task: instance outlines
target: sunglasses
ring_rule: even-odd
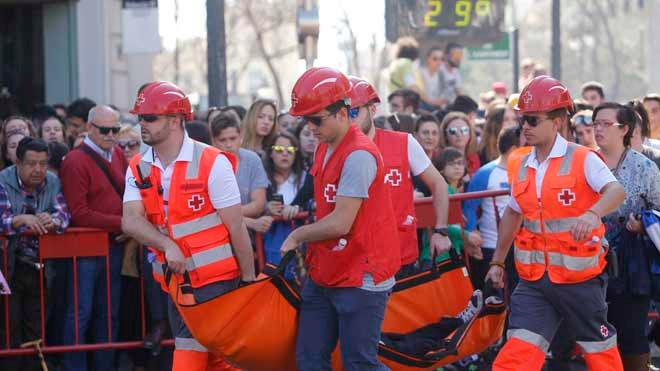
[[[150,123],[154,122],[158,120],[159,116],[154,114],[142,114],[138,115],[138,122],[144,121],[148,123]]]
[[[286,150],[287,151],[291,154],[295,154],[297,148],[293,146],[287,146],[287,147],[279,145],[274,145],[270,148],[274,151],[278,153],[282,153]]]
[[[306,122],[312,124],[316,126],[321,126],[322,122],[327,118],[336,114],[336,112],[334,113],[329,113],[328,115],[322,116],[305,116],[303,117]]]
[[[137,140],[120,140],[116,142],[118,146],[123,149],[130,148],[134,148],[139,144]]]
[[[589,126],[593,124],[593,122],[592,117],[583,115],[581,115],[574,118],[574,125],[587,125]]]
[[[593,122],[593,126],[596,127],[601,127],[608,128],[614,126],[620,127],[625,125],[622,124],[617,122],[604,120],[598,120]]]
[[[111,132],[114,134],[120,133],[119,132],[121,128],[119,126],[109,127],[105,127],[99,126],[96,124],[92,122],[91,121],[91,125],[97,129],[98,129],[101,134],[103,135],[107,135]]]
[[[446,132],[450,135],[454,136],[459,134],[459,132],[463,135],[468,135],[470,130],[469,127],[463,127],[459,128],[453,127],[451,128],[447,128]]]
[[[535,116],[525,115],[521,115],[523,116],[518,117],[519,126],[521,127],[523,126],[525,122],[531,127],[537,127],[544,118],[540,118]]]

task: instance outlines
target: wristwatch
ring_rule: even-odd
[[[437,228],[433,228],[433,234],[440,234],[443,236],[447,237],[449,233],[447,227],[443,227]]]

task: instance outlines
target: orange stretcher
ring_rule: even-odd
[[[171,295],[188,327],[196,339],[212,352],[220,355],[236,366],[247,371],[282,371],[295,370],[295,343],[300,297],[297,289],[286,281],[283,275],[283,269],[294,256],[290,252],[270,275],[204,302],[197,302],[186,279],[181,284],[167,274],[168,287]],[[393,289],[393,293],[388,303],[382,328],[384,333],[409,333],[424,326],[437,322],[443,316],[454,317],[464,308],[473,292],[473,287],[462,258],[454,256],[449,260],[441,262],[431,269],[399,281]],[[483,351],[498,340],[502,335],[506,314],[506,306],[503,302],[497,305],[486,305],[480,314],[466,324],[457,329],[446,339],[445,346],[431,351],[420,357],[407,354],[383,344],[379,344],[379,359],[393,371],[418,370],[431,370]],[[337,351],[333,358],[333,370],[342,370],[340,358]]]

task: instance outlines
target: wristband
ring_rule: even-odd
[[[503,262],[491,261],[490,263],[489,261],[489,266],[497,266],[503,269],[505,269],[505,264]]]

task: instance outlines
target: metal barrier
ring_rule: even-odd
[[[71,259],[73,263],[75,322],[75,344],[67,345],[50,345],[46,343],[45,303],[43,294],[44,290],[44,271],[40,269],[41,309],[41,333],[43,341],[42,354],[50,354],[115,349],[134,349],[143,347],[143,341],[110,342],[87,344],[80,344],[78,337],[78,281],[77,262],[79,258],[92,257],[105,257],[106,265],[106,291],[108,307],[108,329],[109,339],[112,339],[111,306],[110,284],[121,284],[110,282],[110,254],[109,231],[89,228],[70,228],[63,234],[50,234],[39,237],[40,261],[42,265],[46,259]],[[461,200],[491,197],[495,203],[495,197],[509,194],[507,190],[485,191],[450,195],[449,213],[448,224],[464,224],[461,208]],[[9,303],[11,296],[1,295],[4,307],[4,321],[6,348],[0,350],[0,357],[34,355],[38,353],[35,348],[10,348],[9,318]],[[415,201],[415,205],[418,222],[418,228],[431,228],[435,226],[435,213],[431,198],[423,198]],[[255,257],[255,262],[259,270],[263,268],[265,261],[263,234],[257,233]],[[143,338],[146,334],[146,319],[144,300],[144,274],[140,278],[141,314],[142,323],[141,334]],[[8,260],[7,253],[7,237],[0,236],[3,254],[4,267],[7,267]],[[309,214],[305,212],[297,214],[294,220],[308,220]],[[173,346],[173,339],[166,339],[161,342],[161,346]],[[140,263],[144,254],[139,254]],[[281,218],[274,218],[275,221],[281,221]]]
[[[81,344],[78,333],[79,324],[78,301],[78,268],[77,263],[79,258],[96,257],[104,257],[106,264],[106,290],[108,323],[108,339],[112,339],[111,291],[111,284],[122,284],[118,282],[111,282],[110,275],[110,254],[109,231],[90,228],[75,228],[70,228],[63,234],[49,234],[39,237],[40,265],[44,268],[44,261],[50,259],[71,259],[73,270],[73,291],[75,334],[75,344],[67,345],[48,345],[46,341],[46,328],[44,288],[44,269],[40,269],[40,294],[41,337],[43,344],[40,352],[47,354],[114,349],[129,349],[142,347],[143,341],[110,342],[87,344]],[[10,331],[10,317],[9,306],[12,295],[1,295],[4,311],[5,349],[0,349],[0,357],[32,355],[38,353],[36,348],[9,348],[11,336]],[[141,313],[142,325],[141,334],[143,338],[146,334],[146,329],[144,297],[144,276],[141,274],[140,281]],[[2,247],[4,267],[8,267],[7,244],[7,238],[2,235]],[[173,346],[174,340],[166,339],[161,342],[161,346]],[[140,263],[143,257],[140,253]]]

